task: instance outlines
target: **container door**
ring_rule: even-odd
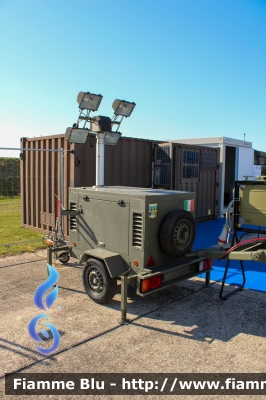
[[[173,143],[168,143],[154,144],[154,152],[153,175],[153,187],[155,188],[168,189],[172,189],[173,173]]]
[[[252,148],[248,148],[240,147],[236,149],[238,150],[237,151],[236,180],[244,180],[246,175],[247,176],[253,176],[254,155],[254,149]]]
[[[233,198],[233,191],[237,174],[237,148],[233,146],[230,146],[226,145],[224,149],[225,153],[224,169],[223,184],[222,182],[223,192],[223,212],[225,213],[227,209],[229,203]]]

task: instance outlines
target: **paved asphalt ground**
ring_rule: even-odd
[[[75,399],[86,398],[78,395],[58,396],[53,395],[27,396],[4,395],[4,374],[17,372],[30,373],[48,372],[61,373],[148,373],[264,373],[266,356],[266,296],[264,291],[245,289],[224,301],[219,299],[220,283],[214,278],[207,289],[202,278],[194,278],[143,298],[139,297],[131,289],[128,298],[128,317],[132,323],[122,326],[117,322],[120,316],[120,293],[107,305],[96,305],[84,292],[81,277],[82,268],[72,259],[68,266],[56,263],[56,268],[60,275],[58,297],[54,305],[46,312],[60,333],[61,341],[58,350],[50,356],[44,356],[35,349],[35,343],[28,333],[28,322],[40,312],[33,303],[33,296],[37,287],[47,279],[46,258],[46,251],[41,251],[34,254],[26,254],[0,259],[1,324],[0,329],[0,398],[11,399],[54,399],[58,398]],[[146,395],[129,396],[121,395],[102,395],[85,396],[94,399],[122,399],[126,398],[149,399],[201,398],[212,399],[265,399],[266,395],[253,396],[203,395],[204,396]],[[47,341],[49,347],[54,340],[50,338]],[[232,290],[232,286],[228,286],[225,290]]]

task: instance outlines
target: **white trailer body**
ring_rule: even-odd
[[[253,168],[254,164],[254,150],[252,147],[252,142],[245,141],[226,137],[213,137],[209,138],[203,138],[187,139],[171,140],[171,142],[175,142],[189,144],[202,145],[212,147],[220,147],[220,188],[219,195],[218,216],[222,218],[225,214],[229,203],[232,198],[232,193],[234,186],[234,182],[237,180],[243,180],[245,176],[253,176],[254,174]]]

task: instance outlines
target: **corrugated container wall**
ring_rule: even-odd
[[[219,169],[219,149],[210,148],[210,147],[193,146],[193,150],[197,150],[200,152],[199,169],[199,180],[192,182],[186,181],[182,179],[183,173],[181,169],[183,161],[182,158],[182,154],[188,147],[184,145],[174,145],[175,151],[176,168],[175,181],[175,190],[181,190],[192,191],[196,192],[196,221],[217,218],[219,193],[219,177],[217,169]],[[214,163],[210,163],[210,166],[204,166],[203,155],[208,159],[208,156],[214,156],[216,163],[214,168]]]
[[[113,186],[117,185],[121,186],[144,187],[151,187],[151,169],[152,147],[152,141],[140,139],[122,137],[116,146],[105,146],[105,164],[104,181],[106,186]],[[91,186],[95,185],[96,177],[96,139],[94,135],[90,135],[85,145],[75,145],[74,166],[74,180],[73,187],[86,186]]]
[[[261,171],[262,175],[266,175],[266,152],[265,152],[254,150],[254,164],[257,165],[261,165]]]
[[[48,231],[52,229],[55,221],[56,199],[61,197],[60,172],[60,150],[64,148],[64,207],[68,207],[68,187],[95,186],[96,176],[96,136],[90,133],[85,145],[69,145],[64,135],[21,139],[21,148],[32,149],[43,149],[43,151],[21,151],[21,185],[22,207],[22,225],[38,231]],[[144,187],[151,187],[152,141],[146,140],[122,137],[119,141],[117,146],[105,146],[105,185],[114,185]],[[68,236],[68,228],[67,219],[64,219],[65,233]]]
[[[190,191],[196,192],[196,220],[203,220],[215,218],[217,205],[217,176],[216,171],[219,158],[217,149],[206,147],[173,143],[163,143],[146,140],[123,137],[119,141],[117,147],[105,146],[105,185],[111,186],[156,187],[156,180],[160,171],[164,182],[168,180],[169,186],[158,184],[157,187],[163,187],[167,189]],[[69,145],[64,135],[34,138],[21,138],[21,148],[34,150],[30,151],[21,151],[21,185],[22,207],[22,225],[38,231],[48,231],[53,229],[55,223],[56,203],[57,198],[61,198],[61,154],[60,149],[64,150],[63,164],[64,168],[63,178],[64,196],[64,207],[68,209],[68,187],[89,187],[95,185],[96,177],[96,136],[90,133],[85,145]],[[67,216],[64,220],[65,233],[68,237],[68,229]],[[157,167],[154,163],[155,153],[159,158]],[[156,151],[160,146],[160,151]]]
[[[51,136],[35,138],[21,138],[20,145],[21,149],[33,149],[31,150],[21,150],[20,180],[22,204],[21,214],[22,220],[22,226],[33,229],[37,231],[50,230],[54,226],[56,209],[56,200],[61,197],[61,178],[60,174],[61,166],[61,149],[65,150],[63,159],[64,171],[64,198],[67,199],[68,195],[68,187],[74,182],[73,171],[73,157],[69,150],[72,148],[65,139],[65,135],[58,135],[56,136]]]
[[[220,184],[218,171],[219,167],[219,148],[214,148],[202,146],[182,144],[170,142],[154,144],[154,187],[161,188],[185,191],[189,191],[196,192],[196,208],[195,213],[196,221],[202,221],[215,218],[217,217],[219,193],[219,188]]]

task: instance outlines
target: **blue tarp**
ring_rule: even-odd
[[[202,248],[206,248],[218,243],[216,242],[223,228],[226,219],[217,219],[211,221],[196,223],[196,239],[193,248],[195,250]],[[266,292],[266,263],[250,261],[243,261],[246,278],[245,288]],[[226,281],[227,284],[231,284],[237,286],[241,285],[242,281],[242,275],[239,261],[230,261],[230,263]],[[213,269],[211,272],[211,279],[217,281],[222,281],[226,262],[225,260],[219,261],[214,259]],[[205,274],[201,274],[200,277],[205,277]]]

